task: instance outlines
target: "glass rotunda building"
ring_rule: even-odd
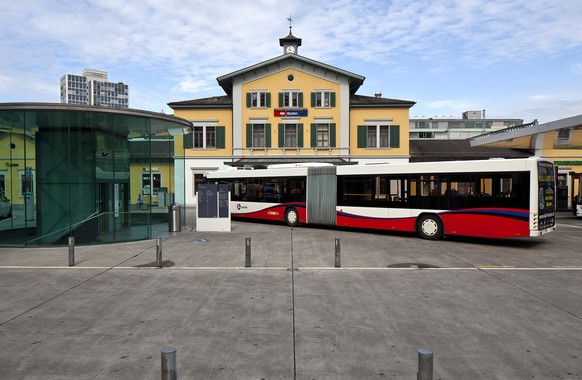
[[[174,202],[184,205],[184,147],[174,145],[174,136],[191,133],[191,122],[168,115],[145,111],[64,104],[26,103],[0,103],[0,246],[46,246],[67,244],[68,237],[73,236],[76,244],[99,244],[132,241],[152,238],[155,230],[164,229],[168,232],[169,206]]]

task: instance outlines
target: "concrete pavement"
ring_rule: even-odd
[[[76,266],[68,267],[68,248],[0,248],[0,379],[160,379],[160,349],[169,345],[177,348],[178,379],[416,379],[418,347],[430,347],[434,352],[434,379],[582,379],[582,279],[581,220],[562,218],[557,232],[540,238],[496,241],[458,239],[429,242],[413,236],[255,223],[233,222],[232,233],[190,231],[172,234],[163,239],[163,269],[155,268],[155,240],[102,246],[76,247]],[[252,240],[252,268],[244,268],[245,238]],[[334,268],[335,238],[340,237],[342,268]]]

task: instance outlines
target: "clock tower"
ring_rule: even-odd
[[[293,36],[291,31],[292,27],[291,23],[292,21],[291,17],[287,18],[290,24],[289,27],[289,33],[285,38],[279,38],[280,44],[283,48],[283,54],[298,54],[298,47],[301,46],[301,39]]]

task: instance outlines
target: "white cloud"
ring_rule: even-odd
[[[550,60],[573,54],[579,63],[582,46],[582,24],[578,19],[582,11],[582,1],[549,2],[542,0],[494,0],[485,2],[472,0],[383,0],[341,0],[330,2],[297,1],[284,3],[272,0],[217,0],[210,2],[198,0],[146,0],[137,2],[128,0],[27,0],[26,5],[7,1],[0,16],[0,101],[7,101],[20,91],[13,78],[24,78],[31,83],[23,86],[33,88],[36,83],[45,83],[36,90],[48,100],[58,99],[58,80],[64,73],[79,73],[84,67],[110,71],[110,76],[130,84],[130,104],[137,106],[222,94],[216,82],[217,77],[281,54],[278,39],[288,33],[287,16],[293,16],[293,33],[304,40],[299,54],[351,71],[353,66],[370,79],[370,73],[381,77],[371,79],[382,89],[399,89],[406,85],[396,81],[425,75],[432,79],[465,67],[475,68],[503,65],[509,70],[522,65],[540,65]],[[450,93],[433,94],[431,87],[409,99],[426,98],[430,103],[416,105],[443,113],[457,114],[470,108],[486,106],[476,92],[467,91],[467,100]],[[570,73],[579,75],[582,71],[581,64],[570,64]],[[146,102],[148,95],[157,97],[156,101]],[[401,97],[396,93],[390,93],[390,97]],[[428,100],[433,99],[453,99],[446,101]]]

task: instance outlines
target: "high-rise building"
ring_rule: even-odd
[[[65,74],[60,80],[61,94],[61,103],[74,104],[82,104],[118,108],[128,108],[128,85],[121,82],[117,83],[108,82],[108,74],[104,71],[84,69],[82,75]]]

